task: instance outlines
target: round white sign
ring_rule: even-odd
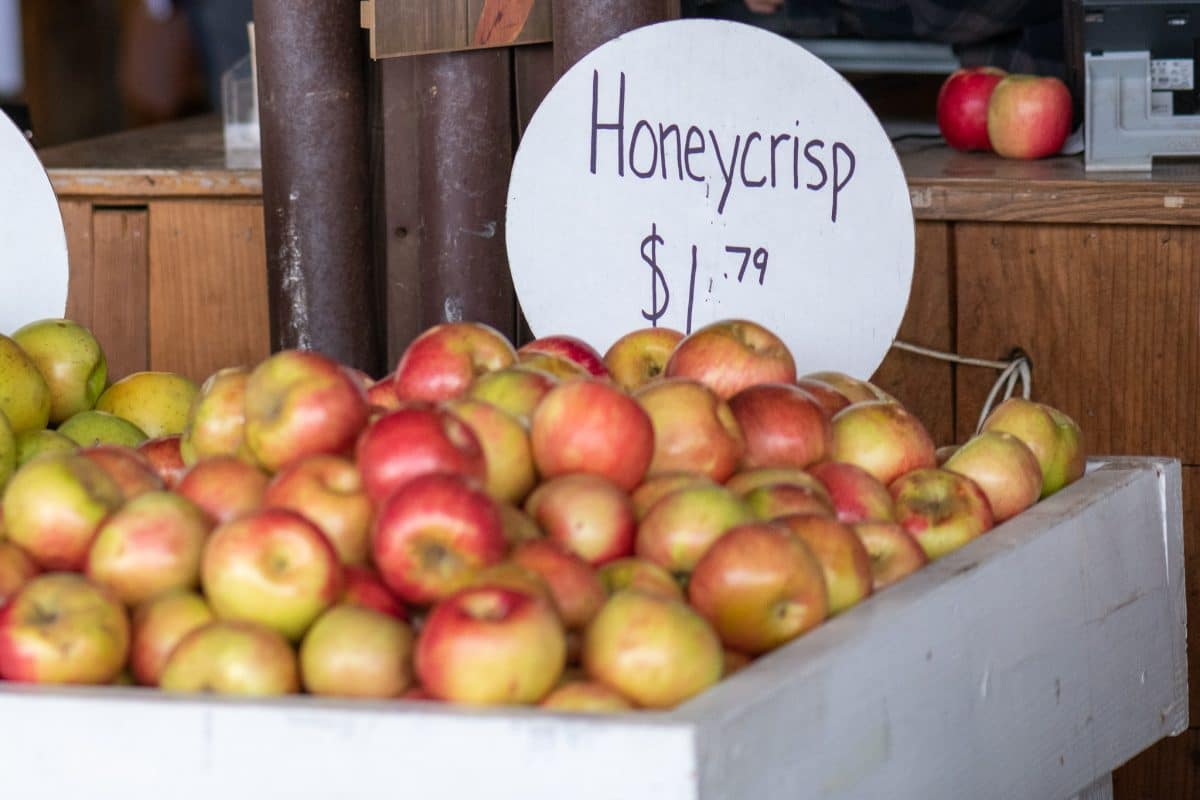
[[[0,333],[8,334],[27,323],[39,319],[64,316],[66,307],[68,278],[68,262],[65,235],[58,203],[48,178],[39,160],[23,134],[4,114],[0,113],[0,216],[0,243],[4,244],[0,257]]]
[[[877,368],[894,339],[909,299],[914,255],[914,226],[907,185],[892,144],[869,107],[841,76],[803,48],[779,36],[745,25],[707,20],[683,20],[641,28],[599,47],[567,72],[544,101],[526,131],[514,163],[508,197],[507,240],[514,285],[533,333],[578,335],[603,352],[623,333],[653,325],[688,332],[720,319],[746,318],[768,326],[789,344],[801,373],[834,368],[865,379]]]

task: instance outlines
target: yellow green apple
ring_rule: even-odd
[[[121,417],[131,422],[152,438],[181,434],[186,426],[188,411],[199,390],[193,381],[176,373],[160,371],[145,371],[134,373],[112,384],[98,398],[95,408]]]
[[[18,468],[37,456],[49,453],[72,452],[80,447],[76,442],[53,430],[47,429],[39,429],[22,432],[15,437],[16,451],[16,464]]]
[[[50,423],[57,424],[82,411],[92,409],[105,388],[107,380],[107,367],[105,355],[99,343],[90,330],[74,321],[63,319],[45,319],[27,324],[14,332],[12,337],[31,359],[46,380],[51,396]]]
[[[377,698],[396,698],[408,689],[412,682],[413,632],[406,623],[386,614],[367,608],[346,604],[334,606],[318,618],[304,638],[299,651],[299,659],[302,683],[310,694],[344,697]]]
[[[244,398],[250,370],[243,366],[222,369],[207,378],[201,387],[189,410],[186,424],[181,436],[180,447],[185,463],[191,465],[204,458],[223,455],[237,455],[244,445],[244,429],[245,425]]]
[[[134,448],[148,439],[147,434],[129,420],[111,413],[98,410],[89,410],[77,413],[60,425],[57,432],[83,447],[90,447],[100,445],[119,445]]]
[[[0,334],[0,409],[7,417],[14,434],[47,427],[51,409],[51,394],[49,386],[35,363],[12,338]]]
[[[159,685],[164,691],[182,693],[215,692],[221,694],[252,696],[275,696],[299,692],[300,685],[296,654],[285,638],[276,631],[264,626],[242,621],[216,621],[193,630],[181,640],[170,655],[160,676]]]

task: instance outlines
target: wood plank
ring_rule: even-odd
[[[92,205],[89,201],[62,200],[59,205],[67,241],[69,269],[67,306],[66,317],[91,328],[93,316],[92,291],[93,261]]]
[[[123,209],[96,208],[92,218],[93,244],[91,307],[91,328],[105,351],[110,381],[148,368],[148,328],[147,309],[148,287],[148,216],[145,208]]]
[[[150,368],[178,372],[200,381],[221,367],[258,362],[270,353],[268,301],[262,205],[246,202],[160,201],[150,205],[150,277],[149,290]]]
[[[1135,758],[1114,773],[1114,797],[1118,800],[1189,800],[1200,797],[1200,728],[1193,727],[1180,736],[1164,739]]]
[[[362,4],[362,23],[369,31],[371,57],[378,59],[470,49],[549,42],[552,38],[552,0],[368,0]]]
[[[954,302],[951,269],[950,229],[946,223],[923,223],[917,225],[916,258],[912,291],[898,338],[910,343],[950,352],[955,350]],[[875,383],[895,396],[924,423],[939,446],[955,443],[954,396],[954,368],[951,364],[893,348],[872,378]]]
[[[958,349],[961,353],[987,358],[1002,358],[1019,345],[1033,360],[1035,398],[1060,408],[1080,422],[1091,453],[1170,455],[1190,464],[1200,463],[1200,426],[1196,426],[1195,397],[1200,388],[1200,232],[1195,229],[1089,225],[1011,225],[964,223],[955,226]],[[972,431],[996,373],[962,366],[956,371],[958,432],[960,437]]]
[[[1188,644],[1189,684],[1191,688],[1189,707],[1189,719],[1192,726],[1200,729],[1200,466],[1184,466],[1183,471],[1183,497],[1187,598],[1189,627]],[[1200,786],[1200,761],[1195,764],[1196,774],[1193,779]]]

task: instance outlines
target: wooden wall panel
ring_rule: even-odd
[[[954,226],[958,295],[958,344],[960,352],[1001,359],[1017,346],[1024,348],[1034,360],[1034,398],[1062,408],[1082,425],[1092,453],[1169,455],[1200,465],[1200,427],[1197,423],[1196,398],[1200,380],[1200,228],[1118,226],[964,223]],[[957,370],[957,412],[960,437],[973,427],[995,374],[985,369]]]
[[[955,348],[954,299],[950,225],[944,223],[923,222],[917,224],[917,244],[913,286],[906,314],[900,329],[899,338],[910,343],[952,352]],[[954,366],[948,363],[893,349],[875,374],[872,381],[895,396],[925,424],[938,445],[954,443]]]
[[[221,367],[255,363],[270,353],[269,317],[262,205],[254,203],[224,202],[161,201],[150,205],[149,293],[150,368],[180,372],[199,382]]]
[[[92,219],[92,261],[90,326],[105,351],[110,379],[115,380],[134,372],[147,369],[149,359],[147,313],[148,283],[147,246],[148,224],[146,208],[95,208]]]
[[[1164,740],[1133,759],[1114,773],[1114,800],[1193,800],[1200,797],[1200,728],[1191,728],[1182,735]]]
[[[68,250],[69,272],[66,317],[90,328],[92,323],[92,278],[93,262],[92,229],[92,205],[89,201],[63,200],[59,204],[64,226]]]

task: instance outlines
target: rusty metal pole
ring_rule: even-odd
[[[357,0],[254,0],[263,165],[263,194],[271,308],[272,348],[300,348],[316,350],[376,375],[381,365],[373,276],[363,38]]]
[[[612,39],[635,28],[679,17],[679,0],[553,0],[554,56],[556,74],[561,75],[590,51]]]
[[[506,48],[419,56],[415,86],[420,101],[419,150],[421,239],[419,284],[422,327],[445,321],[471,320],[487,323],[508,336],[515,337],[515,301],[505,250],[504,221],[508,179],[512,161],[512,120],[511,54]]]

